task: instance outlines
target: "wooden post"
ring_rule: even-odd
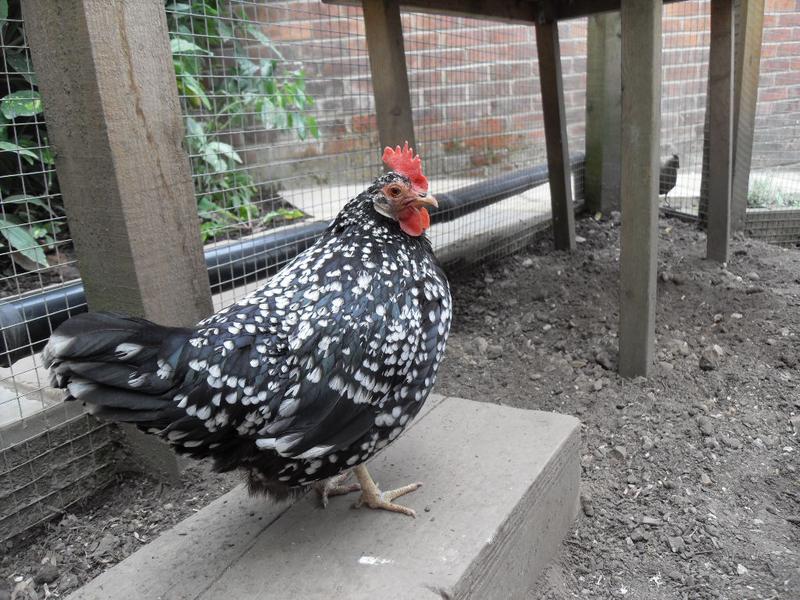
[[[115,310],[142,316],[167,325],[190,326],[213,311],[203,255],[188,157],[182,146],[184,135],[169,42],[163,0],[29,0],[23,4],[25,22],[56,159],[56,167],[88,301],[91,310]],[[145,449],[144,456],[153,466],[174,478],[178,466],[170,449],[150,436],[145,441],[134,433],[134,445]]]
[[[622,81],[621,188],[622,222],[621,228],[619,369],[622,376],[648,376],[652,365],[654,348],[657,260],[660,111],[661,89],[661,42],[662,0],[621,0],[622,53]]]
[[[620,14],[616,12],[590,16],[588,20],[587,51],[586,128],[586,206],[589,211],[607,214],[612,210],[619,208],[620,181],[621,74]]]
[[[536,37],[545,132],[555,248],[566,250],[575,250],[574,209],[572,199],[571,178],[561,66],[558,27],[555,21],[536,23]]]
[[[732,230],[739,231],[743,229],[745,224],[756,110],[758,93],[764,12],[764,0],[740,0],[735,25],[736,36],[734,86],[734,116],[733,179],[731,204],[732,208],[731,223]]]
[[[708,104],[709,142],[707,251],[707,258],[721,262],[727,262],[729,253],[731,209],[733,105],[733,0],[711,0],[711,35],[709,57],[709,100]]]
[[[416,150],[410,95],[405,56],[399,0],[363,0],[363,9],[376,113],[381,147],[401,145],[406,141]]]

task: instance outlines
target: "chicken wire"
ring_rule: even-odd
[[[363,17],[360,8],[325,5],[317,1],[264,2],[200,0],[168,4],[167,9],[195,184],[206,242],[218,247],[268,231],[302,228],[305,223],[332,219],[345,202],[364,189],[382,169]],[[463,18],[404,13],[402,19],[417,145],[434,194],[448,192],[514,170],[546,162],[534,29]],[[435,247],[444,257],[468,254],[471,261],[504,252],[530,237],[535,225],[549,219],[549,188],[546,184],[453,221],[435,225],[429,231]],[[568,55],[564,60],[570,136],[574,149],[583,149],[586,20],[560,25]],[[217,308],[253,290],[258,281],[287,259],[284,255],[267,264],[222,275],[213,290]],[[302,84],[302,98],[287,109],[287,90],[293,91]],[[245,196],[247,205],[233,219],[226,214]]]
[[[783,245],[800,246],[800,62],[797,57],[800,52],[800,16],[794,3],[766,0],[758,92],[748,193],[747,232],[755,237]]]
[[[47,140],[43,114],[18,5],[12,4],[11,12],[0,32],[0,86],[2,122],[0,126],[0,226],[0,315],[3,310],[2,303],[64,283],[78,276],[55,172],[52,152]],[[35,413],[58,402],[61,395],[51,394],[46,388],[46,379],[42,375],[38,356],[34,355],[8,368],[0,368],[0,427]],[[0,319],[3,341],[7,345],[5,319]]]
[[[300,231],[301,235],[274,250],[269,261],[238,268],[233,258],[223,260],[212,290],[217,309],[243,296],[288,259],[290,252],[314,239],[305,227],[331,219],[344,202],[364,189],[382,169],[362,10],[323,4],[317,1],[194,0],[166,2],[166,13],[204,242],[222,255],[264,235]],[[546,161],[534,28],[464,18],[404,12],[402,19],[417,143],[434,194],[445,193]],[[14,454],[5,453],[0,466],[0,519],[12,517],[19,526],[38,522],[77,499],[71,492],[110,477],[110,434],[85,415],[73,415],[47,391],[36,355],[2,371],[0,409],[12,409],[12,421],[49,407],[39,432],[20,441],[0,433],[0,449],[14,442]],[[709,2],[692,0],[665,6],[664,29],[662,155],[679,154],[681,164],[675,187],[665,200],[674,209],[696,215],[700,206],[708,61]],[[429,232],[440,255],[477,261],[508,253],[524,245],[549,218],[549,186],[544,184],[452,221],[434,225]],[[46,252],[47,265],[31,265],[7,248],[1,252],[5,302],[77,276],[65,227],[51,244],[43,240],[31,246]],[[569,148],[573,156],[583,150],[585,125],[586,19],[559,23]],[[4,152],[0,158],[15,157],[0,173],[0,182],[26,181],[29,176],[42,178],[42,189],[20,191],[30,196],[28,204],[47,210],[46,220],[29,209],[20,225],[31,229],[48,222],[65,224],[52,161],[40,160],[38,170],[25,162],[23,153]],[[775,143],[797,144],[787,128],[771,127],[772,107],[757,121],[754,167],[773,173],[776,160],[785,158]],[[7,53],[25,47],[1,39],[7,87],[19,75],[35,91],[31,69],[8,66]],[[41,113],[13,120],[4,128],[11,140],[19,140],[26,127],[42,123]],[[797,103],[789,96],[778,113],[796,126]],[[46,139],[40,135],[27,150],[49,154]],[[759,95],[759,110],[777,91]],[[573,183],[575,195],[583,172],[579,168]],[[2,188],[4,216],[10,201]],[[786,75],[770,84],[779,88]],[[36,508],[21,516],[23,507]]]
[[[765,0],[764,25],[751,164],[747,194],[746,232],[752,236],[783,245],[800,245],[800,81],[796,57],[800,41],[800,19],[794,7],[778,0]],[[674,153],[681,159],[675,186],[661,201],[661,206],[669,211],[704,220],[707,179],[704,170],[703,154],[709,152],[704,133],[710,35],[710,4],[703,0],[692,0],[664,6],[662,109],[662,161]]]
[[[663,190],[671,185],[669,158],[677,154],[679,165],[673,188],[667,192],[660,194],[662,208],[699,218],[705,209],[700,207],[704,181],[704,154],[707,150],[704,133],[707,97],[710,35],[710,3],[706,0],[690,0],[685,2],[665,5],[662,24],[662,85],[661,108],[661,152],[662,174],[659,185]]]
[[[18,337],[10,338],[6,314],[10,302],[53,289],[58,296],[58,286],[79,278],[46,130],[41,104],[18,3],[11,2],[8,16],[0,26],[0,226],[0,327],[4,348],[20,343]],[[61,401],[61,394],[49,389],[39,355],[34,353],[6,368],[0,368],[0,543],[52,517],[108,482],[113,473],[110,428],[81,413],[80,407],[68,406]],[[22,344],[32,350],[27,319],[23,324],[28,337]],[[43,317],[48,319],[56,313],[48,312]]]

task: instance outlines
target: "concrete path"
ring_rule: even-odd
[[[535,579],[555,554],[577,511],[579,479],[579,422],[572,417],[450,398],[432,397],[414,424],[387,450],[369,463],[372,475],[386,489],[421,479],[425,486],[401,500],[419,513],[417,519],[380,511],[350,509],[355,496],[333,498],[327,510],[320,509],[314,495],[309,494],[292,505],[275,505],[263,499],[248,497],[241,486],[198,512],[70,596],[70,600],[165,600],[332,599],[498,599],[535,598]]]

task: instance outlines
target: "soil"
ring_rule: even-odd
[[[624,379],[617,376],[619,217],[605,221],[585,220],[578,222],[579,248],[572,254],[557,252],[544,240],[522,254],[487,265],[482,271],[452,278],[456,319],[436,391],[443,394],[575,415],[583,422],[581,511],[554,564],[543,577],[539,598],[725,599],[800,599],[800,392],[796,386],[800,380],[800,253],[745,239],[736,240],[727,268],[704,260],[705,236],[691,225],[673,220],[660,221],[656,361],[651,378]],[[141,477],[123,479],[96,500],[42,529],[35,538],[0,559],[0,585],[25,587],[44,596],[44,585],[63,596],[234,485],[236,477],[213,475],[196,465],[184,474],[182,487],[165,487]]]

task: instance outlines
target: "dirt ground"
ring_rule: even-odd
[[[796,386],[800,377],[800,253],[748,240],[737,240],[727,269],[703,260],[705,237],[691,225],[672,220],[661,220],[657,323],[657,362],[651,379],[624,380],[616,375],[618,300],[618,218],[605,221],[584,220],[578,223],[579,249],[572,255],[556,251],[545,241],[520,255],[498,261],[469,276],[456,276],[452,282],[456,312],[451,340],[436,392],[473,399],[576,415],[583,423],[582,510],[555,563],[542,580],[541,600],[576,598],[687,599],[800,599],[800,392]],[[123,558],[168,527],[232,487],[236,477],[212,475],[198,465],[185,473],[183,486],[169,488],[140,477],[128,477],[95,500],[47,527],[24,545],[9,550],[0,560],[0,600],[6,600],[15,585],[43,599],[45,590],[62,596]]]

